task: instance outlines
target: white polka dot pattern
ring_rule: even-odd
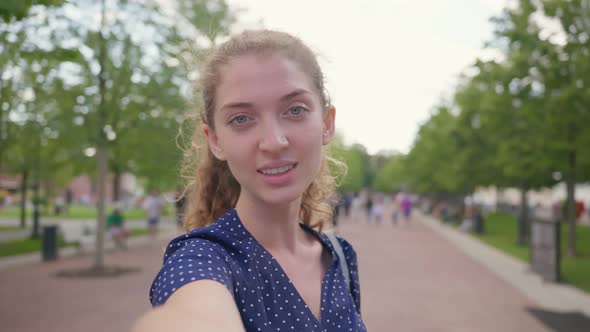
[[[180,236],[170,242],[165,253],[163,267],[153,281],[150,293],[150,302],[155,306],[163,304],[172,293],[189,282],[206,279],[216,281],[224,285],[233,295],[247,331],[312,331],[333,332],[348,331],[361,332],[366,330],[360,315],[360,291],[356,253],[350,244],[338,236],[350,270],[350,293],[348,290],[336,255],[327,237],[303,225],[302,227],[319,238],[325,246],[332,251],[332,260],[322,282],[321,307],[321,321],[315,317],[274,257],[259,244],[243,226],[237,215],[236,210],[232,209],[212,225]]]

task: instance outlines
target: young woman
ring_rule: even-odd
[[[200,90],[204,108],[201,114],[202,128],[208,147],[202,156],[187,204],[185,227],[188,233],[171,241],[166,250],[163,267],[152,284],[150,299],[156,309],[143,317],[136,326],[137,331],[366,331],[360,315],[360,293],[355,252],[348,242],[340,238],[333,242],[321,231],[330,222],[332,210],[328,200],[334,189],[334,179],[329,173],[324,148],[334,136],[335,108],[330,104],[324,89],[323,74],[312,51],[298,39],[285,33],[264,30],[243,32],[218,47],[210,56],[201,72]]]

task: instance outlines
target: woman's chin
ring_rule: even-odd
[[[303,192],[287,192],[283,193],[277,193],[265,195],[261,197],[264,202],[269,205],[277,207],[287,207],[292,204],[299,204],[302,196]]]

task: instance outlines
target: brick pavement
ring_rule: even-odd
[[[394,226],[390,223],[372,224],[344,222],[340,223],[340,231],[356,248],[359,260],[362,301],[362,313],[369,331],[423,331],[484,332],[488,331],[519,332],[539,332],[550,331],[528,311],[536,305],[516,289],[496,276],[417,220],[410,223]]]
[[[354,244],[359,256],[362,293],[362,312],[369,331],[471,331],[539,332],[550,331],[528,312],[536,306],[520,292],[494,275],[415,219],[413,224],[394,227],[388,223],[378,225],[341,223],[341,232]],[[149,307],[147,293],[150,282],[160,266],[165,241],[161,240],[135,247],[125,252],[112,252],[107,257],[107,263],[120,265],[142,267],[140,272],[110,279],[65,279],[52,276],[58,271],[67,268],[89,266],[92,262],[90,256],[66,258],[53,263],[38,263],[13,266],[0,270],[0,330],[10,332],[42,331],[46,332],[83,331],[128,331],[134,320]]]
[[[55,262],[27,264],[18,266],[12,266],[0,270],[0,331],[13,332],[43,331],[50,332],[85,331],[83,332],[129,331],[134,321],[144,312],[150,308],[148,298],[148,288],[155,274],[159,270],[165,246],[165,239],[138,245],[124,252],[118,251],[109,253],[105,260],[107,264],[128,267],[139,267],[140,271],[113,278],[85,279],[81,278],[73,279],[54,276],[56,272],[66,269],[89,267],[93,262],[91,256],[80,256],[61,259]]]

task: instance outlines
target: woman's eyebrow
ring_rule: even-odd
[[[246,109],[253,108],[255,104],[248,102],[231,102],[224,104],[220,109],[222,112],[227,109]],[[286,101],[295,97],[302,95],[311,94],[311,92],[305,89],[298,88],[291,92],[283,96],[279,99],[282,102]]]
[[[285,101],[300,95],[307,94],[312,94],[309,91],[304,89],[299,88],[285,95],[280,98],[280,101]]]
[[[220,111],[222,112],[227,109],[236,109],[253,108],[253,103],[245,102],[232,102],[225,104],[221,107]]]

